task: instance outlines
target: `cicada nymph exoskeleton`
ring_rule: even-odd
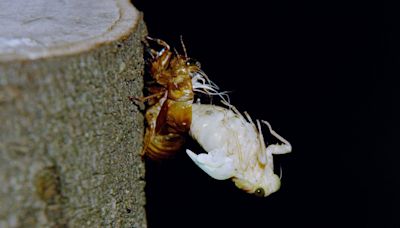
[[[202,92],[210,95],[217,94],[218,87],[208,79],[206,75],[201,71],[200,64],[187,56],[185,48],[182,41],[182,44],[185,54],[181,56],[177,51],[172,52],[169,45],[165,41],[148,37],[147,40],[160,46],[161,50],[157,51],[148,44],[146,48],[149,55],[147,59],[147,67],[151,80],[146,87],[148,92],[147,96],[142,100],[147,100],[148,107],[145,116],[147,124],[145,136],[143,154],[155,160],[163,159],[175,154],[181,148],[185,141],[185,136],[189,130],[191,124],[192,114],[192,104],[194,100],[194,92]]]

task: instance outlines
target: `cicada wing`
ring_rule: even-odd
[[[221,157],[222,159],[212,156],[212,153],[205,154],[205,153],[198,154],[198,155],[192,152],[191,150],[187,149],[186,151],[188,155],[196,165],[213,178],[219,180],[225,180],[230,178],[234,176],[235,172],[234,164],[232,159],[228,157]]]

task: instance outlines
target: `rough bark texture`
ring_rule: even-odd
[[[144,165],[139,155],[142,146],[143,126],[143,117],[137,106],[130,101],[128,96],[142,96],[143,52],[141,41],[147,33],[141,15],[132,21],[135,25],[113,40],[108,40],[82,50],[70,52],[64,55],[59,49],[50,56],[42,55],[37,58],[10,57],[3,54],[3,61],[0,57],[0,227],[146,227],[144,183]]]

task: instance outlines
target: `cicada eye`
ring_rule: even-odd
[[[186,65],[189,66],[198,66],[196,67],[201,68],[201,66],[200,62],[196,61],[198,60],[193,59],[189,59],[186,61]]]
[[[253,193],[258,197],[264,197],[265,193],[264,189],[262,188],[257,188],[255,192]]]

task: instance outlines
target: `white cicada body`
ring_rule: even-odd
[[[270,145],[266,147],[261,130],[260,123],[257,119],[257,127],[246,112],[245,114],[246,118],[242,115],[232,106],[228,104],[229,109],[213,105],[197,104],[192,104],[192,121],[189,133],[204,149],[207,153],[196,154],[189,150],[186,151],[190,158],[204,171],[212,177],[219,180],[223,180],[231,178],[235,183],[237,187],[249,193],[253,193],[259,196],[267,196],[280,188],[280,178],[273,172],[273,159],[272,154],[282,154],[291,152],[291,144],[284,139],[272,130],[268,122],[262,120],[269,128],[271,134],[278,138],[284,144],[276,145]]]

